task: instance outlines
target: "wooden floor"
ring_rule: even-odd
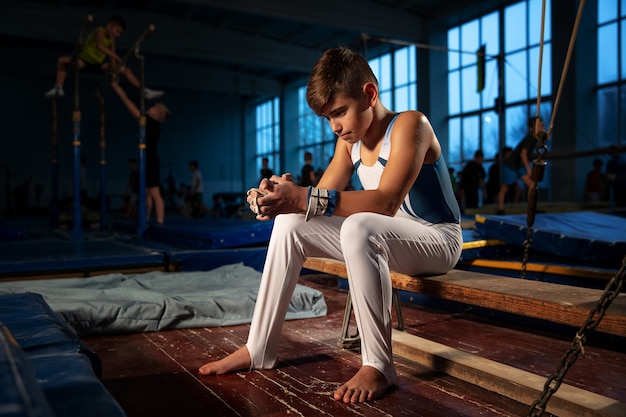
[[[378,402],[347,406],[332,399],[332,392],[355,373],[360,365],[360,354],[337,348],[347,291],[338,288],[335,278],[317,275],[302,277],[301,283],[323,290],[328,307],[328,316],[318,318],[285,322],[278,369],[273,370],[244,372],[218,377],[200,377],[196,369],[205,362],[223,357],[245,343],[249,325],[87,338],[82,340],[101,357],[103,364],[102,381],[130,417],[219,416],[420,416],[428,417],[473,416],[524,416],[528,414],[528,406],[401,358],[396,359],[399,376],[399,385]],[[415,335],[546,377],[553,373],[570,344],[573,335],[557,335],[534,331],[480,317],[470,312],[453,313],[405,304],[403,308],[406,331]],[[605,339],[595,345],[592,335],[583,355],[568,372],[563,382],[626,403],[626,353],[621,341],[614,343]]]

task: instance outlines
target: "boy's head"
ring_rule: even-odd
[[[307,151],[307,152],[304,153],[304,161],[308,163],[310,163],[312,161],[313,157],[312,153]]]
[[[123,18],[119,16],[112,16],[108,21],[106,27],[109,36],[116,38],[120,36],[126,29],[126,24]]]
[[[126,29],[126,25],[125,21],[122,17],[115,15],[110,18],[107,23],[111,25],[120,27],[123,31],[127,30]]]
[[[162,122],[170,118],[171,114],[170,110],[161,102],[158,102],[149,108],[147,112],[151,117],[160,122]]]
[[[603,165],[603,161],[599,158],[597,158],[593,160],[593,167],[597,169],[601,169]]]
[[[544,126],[543,121],[540,117],[533,116],[528,119],[528,127],[529,131],[534,133],[535,132],[535,128],[537,125],[538,131],[540,131],[544,130]]]
[[[346,47],[337,47],[325,51],[314,66],[307,84],[306,95],[307,103],[315,113],[319,115],[330,101],[337,95],[342,95],[349,98],[358,99],[363,93],[363,88],[366,83],[371,82],[377,85],[379,84],[366,59],[357,53]]]
[[[190,170],[194,171],[198,169],[199,165],[198,161],[196,160],[192,160],[189,162],[189,166]]]

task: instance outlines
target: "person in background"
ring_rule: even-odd
[[[503,157],[502,175],[500,188],[497,201],[497,214],[504,214],[504,204],[510,186],[516,185],[520,194],[525,185],[529,189],[534,186],[533,182],[530,176],[531,172],[530,158],[537,145],[537,141],[536,133],[544,130],[543,119],[536,117],[532,117],[528,119],[527,128],[528,132],[520,141],[508,157]]]
[[[300,186],[315,186],[317,183],[317,179],[314,167],[313,168],[312,161],[313,157],[312,153],[308,151],[304,153],[304,164],[301,169]]]
[[[167,120],[171,114],[168,108],[162,102],[157,102],[148,109],[145,113],[146,120],[145,131],[145,136],[146,184],[146,196],[147,218],[149,220],[151,216],[152,209],[154,208],[156,220],[158,224],[164,224],[164,201],[161,195],[160,188],[160,171],[157,147],[160,136],[161,124]],[[141,115],[139,108],[128,97],[125,92],[117,82],[112,82],[111,87],[117,94],[135,119],[139,119]]]
[[[127,218],[137,218],[137,204],[139,193],[139,185],[140,179],[137,159],[132,158],[128,160],[129,172],[129,177],[124,196],[125,204],[124,211]]]
[[[195,217],[200,217],[205,213],[210,211],[203,201],[203,194],[204,187],[202,174],[199,169],[199,164],[197,160],[191,160],[188,165],[192,175],[188,201],[188,216]]]
[[[463,201],[462,208],[476,208],[483,205],[481,200],[480,202],[480,194],[485,195],[485,183],[486,173],[483,166],[484,156],[482,150],[477,150],[474,154],[473,159],[466,164],[462,171],[459,189],[462,201]]]
[[[610,147],[609,153],[610,157],[606,164],[606,178],[613,201],[619,205],[626,205],[626,161],[621,156],[616,146],[614,145]]]
[[[584,193],[585,201],[590,202],[597,202],[603,200],[604,198],[606,186],[606,178],[603,172],[603,161],[599,158],[595,158],[592,163],[592,170],[588,172],[585,182]]]
[[[269,161],[267,157],[263,157],[262,160],[262,167],[260,171],[261,179],[267,179],[271,178],[274,174],[273,170],[269,167]]]
[[[122,60],[116,52],[115,41],[126,29],[126,24],[123,18],[119,16],[113,16],[108,21],[105,26],[98,27],[91,32],[89,34],[85,40],[83,47],[76,61],[79,70],[91,73],[105,73],[117,70],[136,88],[140,89],[140,82],[128,67],[124,66],[117,68]],[[55,86],[44,95],[47,97],[64,96],[63,84],[66,78],[68,69],[73,59],[72,55],[60,56],[57,61],[56,82]],[[147,99],[157,98],[165,94],[161,91],[148,89],[144,88],[144,94]]]

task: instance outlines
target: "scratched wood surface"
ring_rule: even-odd
[[[556,323],[579,326],[585,322],[590,310],[600,298],[604,290],[595,289],[530,280],[515,279],[497,275],[454,269],[446,274],[429,277],[408,276],[394,272],[390,273],[394,287],[416,293],[432,295],[441,298],[539,319],[547,319]],[[626,337],[626,294],[618,294],[597,329],[617,336]],[[314,270],[342,277],[347,277],[345,264],[336,260],[320,258],[308,258],[304,266]]]
[[[422,416],[426,417],[475,416],[520,416],[528,414],[528,406],[417,364],[398,358],[396,362],[399,372],[399,385],[379,401],[358,405],[345,405],[332,399],[331,394],[338,385],[351,377],[360,365],[360,355],[356,352],[341,350],[336,345],[342,321],[346,292],[336,286],[336,280],[325,276],[305,276],[301,283],[323,290],[328,306],[327,317],[285,322],[279,365],[275,370],[245,372],[216,377],[199,377],[196,369],[207,361],[217,359],[233,351],[245,342],[248,332],[248,325],[202,329],[175,330],[163,332],[84,338],[85,342],[99,355],[103,363],[103,382],[130,417],[190,416]],[[570,336],[548,335],[478,317],[470,313],[455,313],[405,305],[403,311],[407,332],[468,352],[545,376],[553,372],[570,343]],[[565,381],[569,384],[626,402],[626,352],[614,345],[594,346],[591,340],[584,354],[569,371]]]

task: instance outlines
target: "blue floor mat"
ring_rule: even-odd
[[[588,212],[570,212],[560,213],[537,214],[531,229],[531,250],[546,254],[570,259],[580,262],[586,262],[609,268],[617,268],[626,254],[626,218],[607,214]],[[513,245],[522,247],[527,237],[527,217],[523,215],[476,215],[475,233],[479,236],[486,239],[498,239]]]

